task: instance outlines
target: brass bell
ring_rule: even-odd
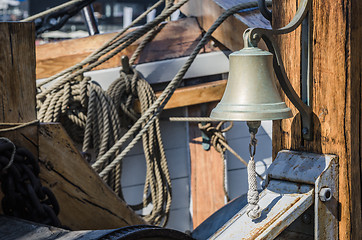
[[[230,66],[229,77],[224,94],[220,102],[212,111],[210,117],[219,120],[242,121],[253,121],[272,120],[283,119],[292,117],[292,112],[281,99],[275,84],[272,62],[273,55],[269,52],[260,49],[255,47],[247,47],[239,51],[233,53],[229,55]]]

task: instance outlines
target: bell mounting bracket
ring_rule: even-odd
[[[298,95],[291,84],[287,75],[285,69],[281,56],[279,48],[274,38],[275,35],[287,34],[293,31],[300,25],[306,17],[310,8],[312,0],[302,0],[296,13],[294,17],[289,24],[284,27],[277,29],[251,28],[245,30],[243,37],[244,37],[244,43],[245,47],[256,47],[262,38],[268,49],[273,55],[273,67],[281,87],[287,96],[293,104],[299,111],[301,116],[301,125],[302,123],[301,133],[304,140],[313,140],[313,124],[312,111],[311,107],[306,104]]]

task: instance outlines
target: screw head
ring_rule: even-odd
[[[332,190],[330,188],[324,187],[325,188],[321,188],[321,190],[319,192],[319,197],[322,202],[330,201],[332,199],[333,193],[332,195]]]

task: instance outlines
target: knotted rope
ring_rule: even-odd
[[[124,70],[120,70],[120,78],[113,83],[106,93],[99,86],[81,75],[77,75],[49,92],[48,89],[41,89],[49,93],[43,98],[38,97],[39,119],[43,122],[61,122],[65,127],[72,138],[77,142],[83,142],[83,151],[88,157],[92,152],[97,159],[108,151],[121,136],[121,126],[125,129],[140,117],[133,109],[134,99],[139,98],[143,112],[155,101],[155,95],[150,85],[132,68],[131,74],[126,74]],[[149,215],[144,216],[145,220],[155,224],[166,224],[171,204],[171,183],[160,131],[159,123],[157,120],[143,137],[143,143],[147,166],[147,174],[144,191],[144,198],[142,203],[131,207],[138,210],[152,203],[153,209]],[[123,200],[121,176],[121,160],[109,173],[101,176]],[[131,63],[135,61],[140,53],[149,41],[151,41],[161,28],[156,25],[145,37],[132,56]],[[118,154],[118,150],[112,154],[108,155],[109,159],[99,166],[98,170],[102,169]],[[169,0],[163,13],[169,14],[172,1]],[[74,72],[80,71],[73,67]],[[160,1],[154,7],[159,5]]]
[[[258,218],[261,216],[261,212],[260,207],[258,204],[259,200],[259,193],[257,189],[256,170],[255,162],[254,159],[256,148],[257,143],[257,139],[255,138],[256,132],[250,132],[251,138],[249,145],[250,160],[249,161],[247,169],[248,169],[248,181],[249,187],[247,195],[248,202],[248,206],[246,211],[248,216],[253,220]]]
[[[230,122],[228,127],[222,129],[222,125],[226,122],[222,121],[218,123],[216,127],[212,126],[213,125],[209,122],[205,124],[199,123],[198,126],[200,130],[208,136],[210,140],[210,144],[214,147],[216,151],[220,153],[222,158],[223,164],[223,188],[224,194],[228,202],[230,200],[227,191],[227,187],[226,185],[227,181],[226,176],[227,178],[226,160],[225,156],[226,146],[225,148],[226,141],[225,136],[222,134],[228,131],[232,128],[233,124],[234,123]]]
[[[149,215],[144,216],[145,220],[156,223],[160,223],[163,217],[166,222],[167,220],[171,205],[171,199],[172,193],[171,180],[169,172],[160,129],[158,116],[146,133],[142,135],[142,139],[146,163],[146,180],[144,188],[144,196],[143,203],[131,206],[135,211],[145,207],[152,201],[153,209]],[[127,74],[122,70],[118,79],[112,83],[108,90],[108,93],[117,107],[123,111],[123,115],[127,115],[129,119],[136,121],[139,117],[133,110],[133,103],[136,98],[139,99],[141,106],[141,113],[143,113],[152,105],[156,98],[154,92],[148,82],[134,69],[130,67],[131,73]]]

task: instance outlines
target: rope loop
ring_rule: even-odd
[[[255,136],[255,133],[252,132],[250,133],[251,137],[249,145],[249,153],[251,158],[253,158],[255,156],[256,150],[256,146],[258,141],[257,140]]]
[[[223,121],[222,121],[218,123],[216,127],[212,126],[212,122],[202,123],[198,123],[198,125],[199,129],[203,132],[209,137],[211,145],[220,153],[225,153],[226,149],[225,145],[226,141],[225,137],[223,134],[231,129],[233,125],[233,122],[229,122],[228,126],[224,128],[222,128],[223,124],[227,122]]]
[[[14,143],[9,139],[4,137],[0,137],[0,141],[7,142],[11,144],[13,148],[13,151],[12,151],[10,159],[7,165],[2,169],[1,173],[5,173],[12,165],[14,161],[14,159],[16,152],[16,147]]]

